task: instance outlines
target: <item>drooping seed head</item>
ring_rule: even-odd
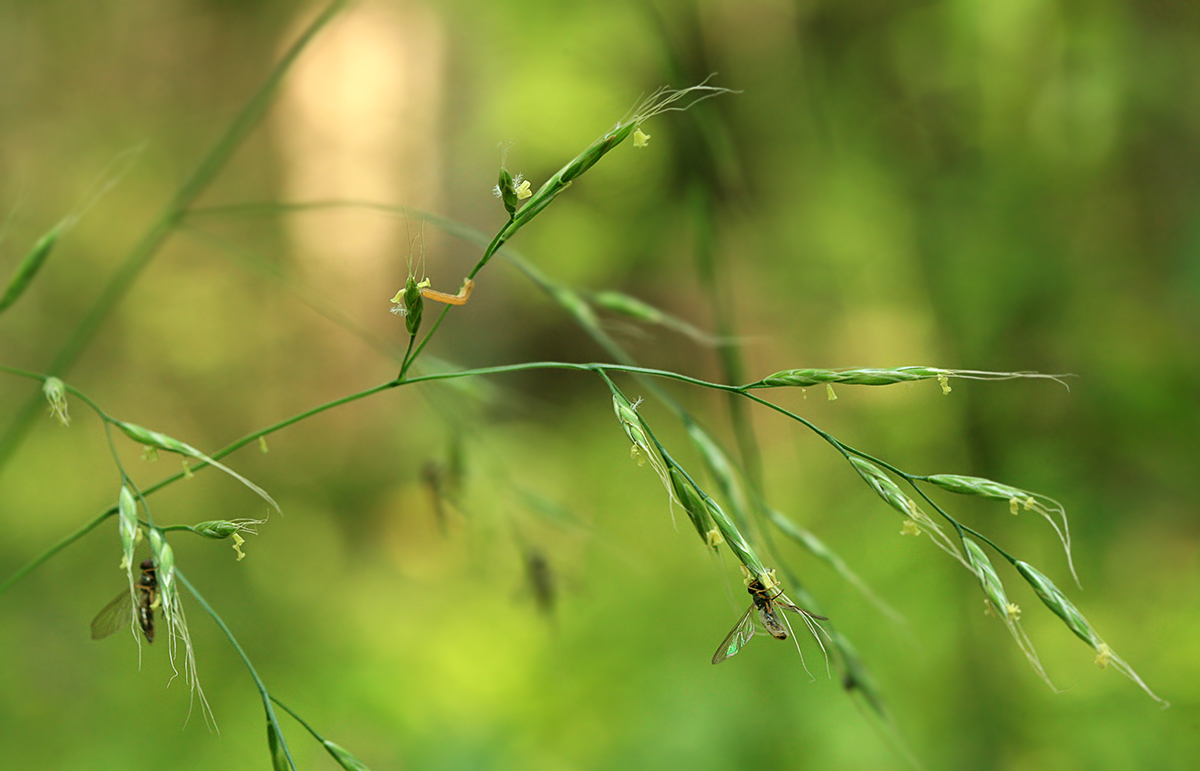
[[[1033,588],[1035,592],[1047,607],[1060,617],[1072,632],[1094,648],[1103,643],[1084,616],[1050,579],[1027,563],[1017,560],[1015,566],[1017,570]]]
[[[323,745],[330,754],[341,767],[347,771],[370,771],[370,769],[345,749],[333,742],[328,740],[322,740]]]
[[[23,294],[45,262],[67,222],[65,219],[57,224],[37,241],[18,267],[0,298],[0,313],[11,305]]]
[[[65,427],[69,425],[70,420],[66,398],[66,392],[65,385],[62,380],[56,377],[47,377],[43,384],[43,394],[49,403],[50,407],[50,414],[58,420],[61,425]]]
[[[423,298],[420,292],[421,286],[413,275],[409,275],[403,288],[389,301],[393,304],[392,313],[398,313],[404,317],[406,329],[411,336],[415,336],[420,327],[423,314]]]
[[[118,506],[119,532],[122,543],[123,556],[121,565],[127,570],[131,570],[134,547],[136,540],[138,526],[136,501],[131,490],[128,486],[123,485],[119,493]]]
[[[175,564],[172,547],[166,541],[161,531],[156,528],[150,528],[150,544],[154,564],[157,568],[157,580],[164,595],[168,595],[173,585],[173,573]]]
[[[674,497],[684,509],[686,513],[700,537],[709,545],[709,531],[715,529],[704,500],[695,488],[686,478],[678,468],[672,466],[669,471],[669,476]]]
[[[1011,616],[1010,604],[1000,580],[992,564],[978,543],[969,538],[963,538],[968,564],[979,579],[981,586],[992,605],[997,611]]]

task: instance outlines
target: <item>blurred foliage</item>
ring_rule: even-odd
[[[983,617],[976,581],[923,540],[899,539],[899,522],[826,446],[795,426],[753,410],[770,501],[820,536],[909,620],[899,628],[815,560],[785,547],[790,563],[872,668],[905,739],[929,768],[1192,769],[1200,759],[1200,551],[1200,408],[1200,7],[1193,2],[855,2],[752,0],[604,3],[363,0],[312,44],[273,111],[205,194],[202,205],[348,197],[426,207],[490,235],[505,219],[490,191],[501,156],[537,185],[660,84],[713,83],[742,91],[654,121],[647,149],[617,148],[512,243],[546,273],[589,290],[621,289],[705,329],[739,336],[746,381],[787,367],[912,365],[1073,373],[1070,392],[1047,382],[925,384],[779,397],[841,439],[914,472],[977,474],[1058,497],[1071,514],[1082,611],[1173,708],[1164,712],[1121,676],[1092,667],[1092,654],[1004,570],[1059,695],[1042,685],[996,620]],[[174,536],[176,560],[228,622],[277,696],[372,768],[880,768],[905,764],[844,696],[806,640],[811,683],[790,647],[759,640],[719,668],[707,661],[746,602],[732,563],[707,560],[652,475],[632,463],[603,385],[576,373],[496,377],[485,399],[441,387],[396,390],[301,423],[227,460],[282,504],[237,562],[224,543]],[[315,9],[282,2],[0,0],[0,275],[7,279],[35,242],[70,213],[78,215],[25,295],[0,317],[0,363],[43,371],[119,262]],[[419,254],[435,287],[452,293],[480,250],[417,221],[355,211],[205,215],[171,237],[65,378],[115,415],[209,450],[314,405],[392,378],[406,338],[387,304]],[[158,645],[137,656],[128,638],[88,641],[88,620],[123,584],[113,520],[0,597],[0,744],[8,768],[265,768],[268,761],[257,694],[225,640],[194,604],[189,618],[219,737],[194,716]],[[0,473],[0,579],[115,501],[119,485],[97,421],[75,401],[69,430],[42,419]],[[465,367],[538,359],[597,360],[604,355],[528,282],[498,259],[482,275],[470,304],[450,314],[430,352]],[[206,472],[151,499],[159,521],[190,522],[259,514],[256,498],[223,476]],[[1067,587],[1067,570],[1049,530],[998,505],[947,502]],[[612,327],[643,363],[721,380],[718,352],[667,330]],[[724,399],[671,387],[733,447]],[[300,767],[333,768],[323,749],[282,717]],[[122,456],[145,486],[179,469],[168,455],[149,466],[125,443]],[[0,376],[2,425],[36,389],[28,380]],[[684,435],[651,400],[641,410],[667,443],[686,448]],[[425,468],[454,469],[439,519]],[[92,196],[117,158],[141,150],[111,190]],[[555,580],[553,612],[529,575]],[[350,130],[377,131],[356,145],[338,139]]]

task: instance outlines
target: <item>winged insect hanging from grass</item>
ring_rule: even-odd
[[[141,574],[135,586],[138,597],[135,610],[133,592],[123,591],[102,609],[98,613],[91,623],[91,636],[94,641],[105,638],[131,622],[131,614],[135,617],[148,642],[153,643],[155,633],[154,620],[154,612],[160,604],[157,573],[153,560],[147,559],[140,564]]]
[[[752,603],[721,643],[712,658],[712,664],[718,664],[736,654],[753,638],[757,631],[756,621],[775,639],[786,640],[791,632],[791,625],[778,609],[785,609],[800,614],[804,619],[806,625],[821,644],[813,627],[815,621],[827,619],[795,605],[784,596],[783,590],[777,587],[770,589],[757,576],[747,581],[747,590],[752,599]]]

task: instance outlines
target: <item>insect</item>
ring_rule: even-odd
[[[136,610],[132,606],[132,595],[125,590],[104,607],[91,622],[91,636],[94,641],[110,635],[129,622],[131,612],[136,612],[136,618],[148,642],[154,642],[154,610],[159,604],[157,576],[153,560],[147,559],[140,564],[141,575],[135,585],[139,596]]]
[[[453,295],[435,290],[431,289],[426,282],[421,282],[426,284],[424,287],[419,284],[421,296],[426,299],[451,305],[460,306],[465,304],[469,298],[473,289],[474,282],[471,278],[466,278],[457,294]]]
[[[722,642],[713,656],[712,663],[717,664],[738,653],[741,649],[756,633],[755,620],[757,619],[771,636],[780,640],[787,639],[790,629],[777,613],[776,608],[781,607],[800,614],[808,619],[819,620],[826,620],[826,617],[816,615],[781,598],[783,594],[782,589],[773,594],[762,584],[761,579],[755,578],[747,584],[747,590],[751,595],[753,602]]]

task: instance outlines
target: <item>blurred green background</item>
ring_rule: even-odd
[[[1200,761],[1200,452],[1200,7],[1193,2],[605,2],[355,2],[305,51],[264,120],[200,199],[201,206],[349,198],[424,208],[491,235],[505,219],[491,192],[501,154],[536,186],[661,84],[712,83],[741,91],[647,123],[648,148],[617,147],[511,243],[550,276],[587,290],[622,289],[709,331],[719,323],[696,257],[711,246],[718,303],[733,317],[748,381],[784,368],[911,365],[1072,373],[1069,391],[1048,381],[956,382],[948,398],[934,384],[771,395],[845,441],[914,473],[972,473],[1045,493],[1066,504],[1083,591],[1075,590],[1054,536],[1039,520],[966,499],[940,500],[1054,579],[1106,639],[1173,708],[1165,710],[1109,669],[1003,567],[999,568],[1059,694],[1039,681],[999,622],[985,616],[975,579],[925,540],[899,537],[900,521],[821,440],[763,410],[753,410],[770,502],[820,535],[907,621],[897,625],[818,561],[780,541],[782,554],[870,666],[905,742],[929,769],[1193,769]],[[282,503],[237,563],[227,544],[174,535],[177,563],[229,623],[272,691],[328,736],[377,769],[900,768],[906,763],[845,695],[811,640],[802,642],[812,681],[791,647],[760,638],[718,668],[708,658],[747,603],[733,559],[710,560],[651,472],[632,463],[605,389],[594,377],[554,373],[494,378],[485,392],[402,388],[305,421],[227,460]],[[44,372],[121,261],[319,6],[287,2],[0,0],[0,274],[6,278],[35,241],[64,216],[80,214],[29,292],[0,318],[0,363]],[[65,377],[110,412],[211,451],[265,425],[393,377],[405,337],[387,302],[413,266],[452,293],[481,250],[419,221],[361,208],[290,213],[263,210],[199,214],[167,241]],[[138,653],[127,635],[91,643],[87,622],[123,586],[115,521],[107,523],[0,597],[0,766],[55,769],[268,768],[261,707],[247,674],[211,620],[186,598],[200,673],[221,733],[207,731],[159,643]],[[98,421],[75,398],[69,430],[41,418],[0,472],[0,580],[115,501],[120,482]],[[606,357],[512,266],[496,259],[438,333],[430,353],[463,366]],[[207,471],[150,499],[157,522],[262,516],[261,502],[228,478]],[[720,380],[717,351],[669,331],[609,319],[610,329],[644,363]],[[421,469],[462,457],[463,486],[440,522]],[[726,401],[674,385],[670,390],[732,447]],[[652,398],[640,410],[670,448],[699,474],[682,431]],[[143,486],[178,470],[178,459],[139,460],[140,449],[119,438],[121,456]],[[524,564],[536,553],[550,565],[558,603],[541,612]],[[335,768],[322,749],[283,718],[300,768]],[[0,414],[5,430],[35,386],[0,376]]]

